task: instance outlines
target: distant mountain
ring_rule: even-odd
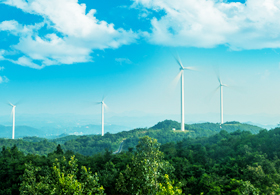
[[[90,125],[63,127],[55,127],[47,126],[40,128],[35,128],[28,126],[23,125],[21,126],[16,126],[15,131],[15,138],[31,137],[34,136],[51,139],[54,139],[60,137],[64,137],[68,135],[83,135],[96,134],[100,134],[101,132],[101,127],[100,125],[96,125],[88,124]],[[129,128],[124,126],[105,124],[105,132],[115,133],[123,131],[129,130]],[[11,138],[12,136],[12,126],[8,126],[0,125],[0,138]]]
[[[45,133],[42,131],[38,129],[32,127],[26,126],[16,126],[15,129],[15,138],[21,138],[27,136],[43,136]],[[6,126],[0,125],[0,137],[7,138],[11,138],[12,136],[12,126]]]

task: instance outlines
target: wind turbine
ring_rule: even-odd
[[[102,136],[104,136],[104,115],[105,107],[107,107],[107,106],[104,102],[105,97],[103,97],[102,101],[97,103],[97,104],[101,104],[101,120],[102,132]]]
[[[222,82],[219,75],[217,75],[217,78],[219,82],[219,85],[216,90],[218,90],[220,87],[220,125],[224,124],[223,123],[223,87],[228,87],[228,85],[222,83]]]
[[[16,105],[14,105],[11,103],[8,104],[11,106],[12,106],[12,110],[13,120],[13,128],[12,135],[12,139],[14,139],[15,135],[15,111]]]
[[[179,57],[175,57],[176,60],[180,67],[180,71],[177,77],[181,77],[181,131],[184,131],[185,130],[184,115],[184,70],[196,70],[192,67],[185,67],[183,66],[181,61]]]

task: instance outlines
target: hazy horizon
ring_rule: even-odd
[[[38,128],[59,126],[60,127],[70,127],[92,125],[101,125],[101,118],[100,114],[88,115],[76,114],[72,113],[58,114],[48,114],[38,114],[34,115],[30,114],[17,114],[16,125],[24,125]],[[105,126],[112,125],[116,125],[125,127],[131,129],[136,128],[151,127],[161,121],[166,120],[172,120],[180,122],[180,115],[176,114],[161,114],[143,113],[136,111],[131,112],[117,113],[106,113],[105,122]],[[224,122],[237,121],[243,123],[253,124],[261,127],[269,129],[277,126],[279,122],[278,120],[279,116],[275,115],[262,114],[248,115],[224,115]],[[203,123],[207,122],[216,123],[220,123],[219,119],[220,113],[207,113],[203,114],[185,115],[186,122],[184,123],[188,124]],[[1,115],[0,119],[2,122],[0,125],[11,126],[12,124],[12,120],[11,116],[6,115],[6,116]]]

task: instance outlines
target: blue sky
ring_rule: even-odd
[[[180,96],[179,85],[171,83],[180,70],[173,57],[173,53],[178,53],[184,65],[196,67],[199,71],[185,73],[185,113],[189,115],[201,115],[201,119],[192,119],[192,121],[203,121],[206,113],[219,113],[219,92],[213,93],[218,84],[214,69],[218,67],[222,81],[232,87],[224,89],[224,106],[225,120],[235,120],[231,116],[242,115],[244,121],[253,120],[250,115],[264,114],[276,116],[280,116],[279,90],[280,58],[280,1],[262,0],[235,1],[193,0],[179,0],[175,2],[171,0],[108,0],[104,1],[50,0],[0,0],[0,100],[1,98],[0,115],[10,115],[11,108],[5,103],[23,101],[17,108],[17,112],[23,114],[33,114],[46,113],[53,114],[70,113],[92,115],[100,114],[100,108],[93,103],[99,101],[106,95],[106,102],[110,109],[106,112],[117,115],[125,112],[138,111],[142,113],[160,115],[180,115]],[[191,121],[191,116],[185,120]],[[280,122],[276,118],[273,122]]]

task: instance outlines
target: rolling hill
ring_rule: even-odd
[[[173,128],[180,129],[180,123],[170,120],[166,120],[161,122],[160,122],[150,128],[140,128],[128,131],[124,131],[114,134],[107,132],[103,137],[100,135],[85,135],[81,136],[71,135],[65,136],[58,138],[49,140],[36,137],[25,137],[22,139],[13,140],[7,139],[0,139],[0,146],[6,146],[10,147],[16,144],[18,148],[26,153],[46,154],[46,152],[55,149],[57,144],[61,144],[62,148],[66,151],[68,150],[85,155],[92,155],[100,152],[104,152],[107,149],[112,151],[116,151],[123,140],[124,142],[123,149],[127,150],[136,146],[140,137],[147,136],[157,139],[159,143],[175,142],[190,138],[203,137],[207,137],[219,133],[222,129],[230,133],[237,130],[244,131],[248,131],[253,134],[258,133],[262,128],[256,126],[234,122],[227,122],[221,126],[217,123],[204,123],[188,125],[185,125],[186,131],[182,132],[179,130],[172,130]],[[47,146],[50,149],[46,149]]]

